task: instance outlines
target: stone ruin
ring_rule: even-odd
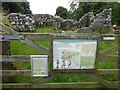
[[[82,18],[84,17],[84,20],[81,20],[81,23],[83,23],[83,25],[79,24],[81,25],[81,28],[78,29],[77,32],[89,32],[101,29],[105,29],[108,30],[111,26],[111,11],[112,13],[111,9],[112,8],[108,9],[105,9],[101,12],[97,14],[94,16],[93,13],[90,12],[84,15]],[[88,19],[86,19],[87,17]],[[86,23],[86,27],[85,25]],[[89,15],[89,18],[88,17]],[[86,21],[87,20],[89,21]]]
[[[39,27],[48,26],[53,26],[53,21],[55,20],[54,17],[54,16],[47,14],[33,14],[35,15],[29,14],[24,14],[16,13],[12,13],[8,15],[9,22],[11,23],[12,27],[13,28],[17,30],[18,31],[24,31],[22,32],[27,31],[35,31],[35,28]]]
[[[13,28],[17,30],[18,31],[24,31],[22,32],[27,31],[34,31],[35,29],[35,23],[33,22],[35,22],[33,18],[33,15],[29,14],[25,14],[27,15],[23,14],[25,15],[18,13],[12,13],[8,15],[9,22],[11,23],[12,27]]]
[[[75,27],[75,21],[70,19],[59,19],[61,18],[54,20],[53,24],[53,28],[56,30],[61,29],[66,31],[67,30],[75,30],[76,25]]]
[[[55,17],[55,18],[52,25],[54,30],[55,30],[61,29],[61,25],[62,27],[61,23],[63,20],[63,19],[59,17]]]
[[[52,26],[54,19],[55,19],[54,16],[47,14],[35,14],[34,17],[34,19],[36,27],[48,26]]]
[[[110,27],[111,25],[111,8],[109,9],[105,9],[101,12],[99,14],[95,14],[97,15],[93,18],[93,21],[90,25],[89,27],[92,28],[105,27]]]
[[[77,30],[77,32],[90,32],[98,29],[99,28],[107,28],[111,27],[111,9],[104,9],[103,11],[99,13],[94,16],[93,12],[89,12],[84,15],[79,21],[75,21],[70,19],[63,19],[59,17],[57,17],[47,14],[33,14],[35,15],[28,14],[24,15],[19,13],[12,13],[8,16],[9,20],[12,25],[13,28],[18,30],[19,31],[35,31],[35,28],[46,26],[51,26],[56,30],[61,29],[66,31],[67,30]]]

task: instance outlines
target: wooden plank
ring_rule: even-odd
[[[39,45],[30,40],[26,38],[23,40],[19,40],[24,43],[25,43],[30,46],[31,46],[36,49],[40,51],[45,54],[49,54],[49,50],[41,45]]]
[[[115,36],[115,37],[120,35],[118,34],[100,34],[101,37],[106,36]]]
[[[34,85],[30,83],[12,83],[0,84],[0,87],[1,85],[4,89],[7,88],[102,88],[104,87],[97,82],[70,82],[68,83],[42,83],[34,84]],[[113,82],[109,84],[117,85],[119,83],[117,82]],[[113,88],[115,88],[114,86]]]
[[[118,50],[118,45],[115,46],[107,50],[103,51],[102,50],[99,54],[99,56],[104,56],[114,51]]]
[[[88,74],[87,76],[94,80],[98,82],[102,85],[107,88],[117,88],[117,85],[109,83],[109,82],[93,74]]]
[[[18,32],[11,28],[7,26],[0,22],[0,27],[2,27],[2,30],[7,33],[15,35],[19,35],[19,32]]]
[[[33,76],[31,74],[31,70],[1,70],[3,71],[0,70],[1,71],[3,76]]]
[[[117,76],[119,71],[120,73],[120,69],[99,69],[94,73],[99,74],[108,74],[115,75],[116,74]]]
[[[102,86],[98,84],[100,83],[92,82],[77,82],[79,83],[75,82],[73,83],[45,83],[43,84],[39,83],[34,85],[33,83],[32,88],[101,88]]]
[[[99,62],[109,60],[115,61],[115,62],[119,60],[118,57],[119,56],[99,56],[97,60]]]
[[[28,55],[11,55],[13,56],[9,55],[3,55],[2,57],[2,61],[12,62],[10,61],[15,62],[13,61],[22,62],[30,62],[30,56]]]
[[[23,35],[31,40],[39,40],[50,41],[51,37],[52,35],[53,37],[53,34],[47,33],[21,33],[21,35]]]
[[[16,61],[21,62],[29,62],[30,58],[30,56],[28,55],[9,55],[11,56],[7,55],[4,55],[0,58],[3,58],[0,60],[9,62],[13,61],[12,62]],[[117,62],[119,60],[118,57],[119,56],[100,56],[99,58],[98,56],[98,60],[97,58],[98,62],[109,60],[111,60]]]
[[[77,83],[43,83],[45,84],[41,83],[32,85],[31,83],[18,83],[4,84],[1,85],[0,83],[0,87],[1,86],[4,88],[101,88],[102,87],[99,83],[95,82],[79,82]]]
[[[31,88],[31,84],[29,83],[8,83],[4,84],[0,84],[1,87],[5,89],[6,88],[10,89],[11,88]]]
[[[2,70],[1,73],[2,71],[2,75],[7,76],[31,76],[31,70]],[[120,69],[98,69],[98,71],[97,69],[95,73],[98,74],[112,74],[113,75],[118,74],[118,71],[120,71]],[[72,73],[70,72],[62,73],[58,72],[54,72],[50,71],[49,74],[50,76],[63,75],[80,75],[85,73],[74,72]]]

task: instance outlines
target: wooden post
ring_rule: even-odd
[[[10,47],[10,42],[8,41],[0,41],[0,45],[1,45],[0,49],[1,49],[0,55],[10,55],[10,51],[9,53]],[[11,68],[11,64],[12,66],[11,62],[0,62],[2,65],[1,69],[3,70],[7,70],[5,69],[10,70]],[[10,82],[11,77],[2,76],[2,83]]]

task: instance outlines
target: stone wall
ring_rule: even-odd
[[[8,15],[9,22],[11,23],[12,27],[13,28],[17,30],[18,31],[24,31],[22,32],[27,31],[34,31],[35,29],[35,23],[33,17],[33,15],[29,14],[25,14],[27,15],[23,14],[25,15],[18,13],[12,13]]]
[[[105,9],[101,12],[97,14],[96,15],[93,19],[93,22],[91,23],[89,27],[94,28],[96,28],[101,27],[99,28],[104,27],[110,27],[111,25],[111,8],[109,9]]]
[[[24,15],[19,13],[12,13],[8,16],[9,20],[12,25],[13,28],[19,31],[35,31],[35,28],[40,27],[47,26],[51,26],[56,30],[61,29],[66,31],[67,30],[77,30],[77,32],[86,32],[91,30],[93,31],[99,28],[109,28],[111,25],[111,11],[112,13],[111,9],[104,9],[103,11],[99,13],[94,16],[93,12],[89,12],[84,15],[83,16],[79,21],[75,21],[70,19],[63,19],[59,17],[57,17],[47,14],[33,14],[35,15],[28,14]]]
[[[47,14],[35,14],[34,17],[34,19],[36,27],[48,26],[52,26],[54,19],[55,19],[54,16]]]
[[[76,30],[77,26],[76,25],[77,22],[71,19],[65,19],[59,18],[55,18],[53,22],[53,28],[56,30],[61,29],[66,31],[67,30]]]
[[[95,15],[95,16],[90,12],[88,16],[88,14],[85,14],[84,19],[83,17],[80,19],[82,24],[79,25],[81,26],[83,26],[76,31],[78,32],[84,32],[97,31],[101,32],[102,30],[106,30],[107,33],[107,29],[108,31],[111,26],[111,12],[112,14],[111,8],[109,9],[105,9],[101,12]],[[87,26],[84,25],[88,24],[87,25]],[[86,19],[87,17],[88,19]],[[89,18],[88,17],[89,15]]]

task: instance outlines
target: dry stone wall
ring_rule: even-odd
[[[29,14],[24,15],[26,14],[24,14],[16,13],[12,13],[8,15],[9,22],[11,23],[12,27],[13,28],[19,31],[34,31],[35,29],[35,22],[33,18],[33,15]]]
[[[67,30],[77,30],[77,32],[88,32],[93,31],[99,28],[109,28],[111,25],[111,11],[112,13],[111,9],[104,9],[103,11],[99,13],[94,16],[93,12],[89,12],[84,15],[79,21],[75,21],[70,19],[63,19],[59,17],[57,17],[47,14],[33,14],[35,15],[28,14],[12,13],[8,16],[9,20],[12,25],[13,28],[19,31],[35,31],[35,28],[40,27],[47,26],[51,26],[56,30],[61,29],[66,31]]]
[[[54,19],[55,19],[54,16],[47,14],[35,14],[34,17],[34,19],[36,27],[48,26],[52,26]]]

